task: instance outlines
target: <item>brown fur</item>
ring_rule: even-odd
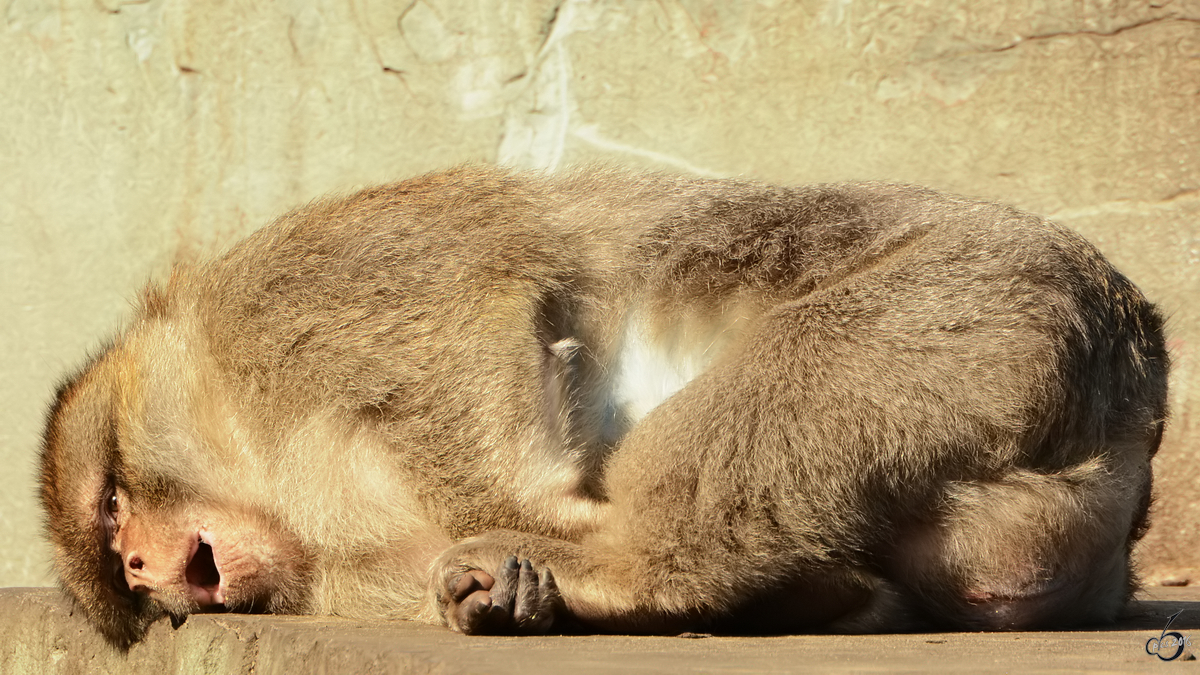
[[[952,628],[1054,627],[1113,619],[1133,587],[1129,548],[1144,527],[1154,454],[1164,421],[1168,362],[1158,314],[1137,290],[1080,237],[1026,213],[904,186],[857,184],[793,188],[602,171],[550,178],[465,167],[321,202],[284,216],[215,260],[176,270],[164,287],[149,288],[130,328],[62,389],[51,411],[42,456],[42,495],[62,583],[110,639],[128,645],[158,616],[221,608],[445,621],[459,630],[535,632],[572,626],[625,632],[884,630],[928,624]],[[211,603],[217,571],[201,567],[206,542],[216,559],[224,601]],[[638,388],[665,378],[663,395],[646,397]]]

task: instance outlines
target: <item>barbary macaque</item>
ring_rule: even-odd
[[[1076,233],[1016,210],[912,187],[870,183],[795,187],[596,170],[547,177],[485,168],[459,168],[308,205],[279,219],[213,260],[177,266],[167,281],[146,289],[130,326],[61,388],[50,412],[41,459],[41,495],[62,584],[109,640],[127,647],[157,618],[206,611],[302,613],[438,622],[465,633],[620,632],[624,633],[860,631],[1057,628],[1113,620],[1136,586],[1129,553],[1147,525],[1153,456],[1165,422],[1168,361],[1159,314],[1134,286]]]

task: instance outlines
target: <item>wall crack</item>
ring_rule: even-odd
[[[1167,23],[1200,23],[1200,18],[1180,16],[1171,16],[1152,18],[1119,27],[1109,31],[1086,30],[1059,31],[1020,37],[1009,44],[998,47],[977,50],[981,53],[998,53],[1012,50],[1028,43],[1066,37],[1083,36],[1106,37],[1113,37],[1131,31],[1153,25]]]

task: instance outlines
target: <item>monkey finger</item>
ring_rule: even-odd
[[[565,611],[565,605],[553,574],[549,568],[544,568],[539,576],[540,603],[542,607],[548,609],[553,614],[557,616]]]
[[[480,570],[467,570],[455,581],[451,582],[451,597],[454,602],[460,602],[473,593],[480,590],[489,590],[495,585],[495,579],[489,574]]]
[[[562,602],[552,572],[547,568],[543,568],[539,574],[535,574],[531,564],[528,568],[528,583],[524,583],[526,568],[522,568],[523,593],[519,598],[514,614],[518,632],[529,635],[540,635],[549,632],[562,613]]]
[[[485,590],[478,590],[463,598],[452,610],[449,623],[451,628],[465,634],[472,635],[487,632],[486,628],[493,607],[491,601],[490,594]]]
[[[482,616],[476,632],[477,634],[500,635],[510,635],[514,634],[514,625],[511,612],[493,603],[486,613]]]
[[[501,608],[511,618],[520,581],[520,566],[515,555],[507,558],[494,575],[495,582],[491,588],[491,601],[493,606]]]
[[[540,608],[540,600],[539,579],[530,561],[526,558],[520,565],[518,587],[513,610],[513,618],[517,625],[519,632],[525,632],[524,628],[528,625],[529,620],[538,615]]]

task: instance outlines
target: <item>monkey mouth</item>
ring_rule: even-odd
[[[199,532],[185,570],[185,577],[192,596],[202,607],[210,607],[224,604],[225,600],[221,574],[216,563],[210,533]]]

